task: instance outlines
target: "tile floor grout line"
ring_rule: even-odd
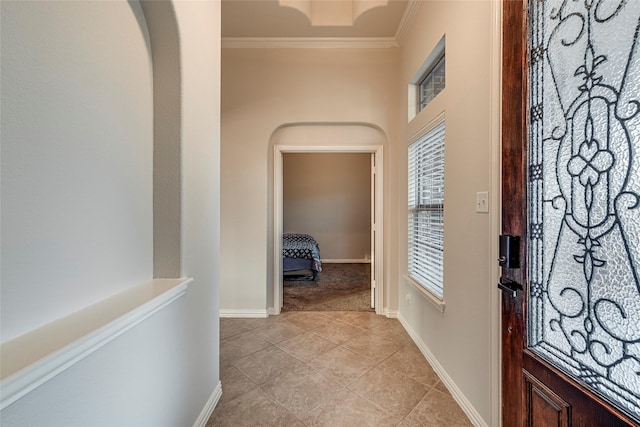
[[[273,354],[283,354],[295,361],[310,372],[317,378],[327,381],[325,387],[333,387],[334,393],[339,391],[347,393],[378,410],[395,423],[384,425],[403,426],[416,425],[417,420],[422,419],[425,415],[426,408],[432,408],[433,404],[443,405],[444,415],[440,412],[437,416],[452,417],[449,413],[451,408],[457,408],[456,414],[460,413],[464,419],[455,414],[452,422],[468,425],[468,421],[458,406],[448,393],[437,388],[441,382],[440,378],[436,374],[430,385],[431,374],[412,374],[397,369],[398,363],[409,363],[412,370],[415,362],[417,367],[422,366],[434,371],[427,361],[420,358],[416,360],[411,352],[415,343],[411,340],[407,341],[405,336],[398,328],[393,319],[385,319],[374,317],[367,313],[358,313],[333,312],[323,313],[309,312],[314,314],[309,316],[301,313],[291,315],[289,320],[281,319],[261,320],[240,322],[228,321],[229,328],[233,333],[220,342],[221,354],[225,343],[235,345],[234,351],[242,356],[233,355],[221,360],[220,370],[221,376],[224,369],[235,369],[241,376],[232,378],[243,378],[248,381],[243,387],[250,389],[243,391],[232,399],[224,402],[220,407],[215,410],[207,425],[216,425],[216,413],[220,413],[220,408],[224,408],[226,417],[241,417],[246,415],[228,413],[234,407],[230,403],[235,402],[239,405],[243,402],[235,400],[246,396],[257,388],[271,402],[275,402],[279,410],[275,412],[269,413],[273,422],[280,426],[288,418],[293,424],[306,426],[314,422],[311,418],[312,414],[325,419],[336,416],[335,410],[342,411],[350,409],[341,407],[337,401],[330,404],[332,397],[324,397],[314,402],[313,406],[305,410],[303,418],[298,417],[265,388],[266,384],[273,380],[267,380],[261,384],[257,383],[236,365],[238,361],[252,356],[261,351],[269,349],[276,350]],[[384,376],[376,381],[380,387],[380,380],[388,375],[395,379],[400,379],[399,383],[407,383],[404,378],[411,379],[416,391],[421,390],[423,395],[418,399],[405,400],[401,397],[397,402],[409,402],[382,406],[369,399],[370,392],[362,393],[374,384],[370,382],[360,393],[356,391],[355,384],[376,369],[383,369]],[[361,372],[352,378],[348,377],[331,376],[328,371],[310,365],[313,361],[321,359],[324,354],[337,348],[373,363]],[[347,346],[350,342],[357,343],[359,338],[361,344],[366,348],[367,337],[374,337],[375,342],[389,342],[394,350],[380,359],[372,359]],[[340,337],[335,341],[321,335],[316,331],[333,322],[340,322],[358,330],[356,334],[343,341]],[[259,330],[264,331],[274,325],[294,325],[301,329],[286,339],[279,339],[275,332],[271,339],[278,342],[271,342],[255,333]],[[300,337],[310,332],[333,346],[327,350],[318,350],[313,348],[314,339],[310,337],[306,340]],[[289,352],[280,346],[286,342],[300,338],[299,344],[301,348],[308,345],[310,349],[308,353],[299,352],[297,357],[292,350],[296,348],[295,341]],[[243,346],[242,341],[252,342],[254,338],[260,340],[266,345],[259,349],[255,349],[245,354],[246,348],[250,348],[256,343]],[[219,418],[223,425],[231,424],[235,426],[249,425],[245,423],[237,423]],[[233,341],[229,339],[242,334],[246,334]],[[221,319],[221,329],[225,329],[225,321]],[[275,425],[265,420],[265,425]],[[262,363],[270,363],[266,357]],[[287,326],[283,326],[283,330],[287,331]],[[305,389],[299,389],[303,394]],[[277,422],[273,417],[279,417]],[[378,370],[377,375],[383,374]],[[440,423],[443,427],[448,424]],[[429,399],[432,394],[435,398]],[[238,420],[244,418],[234,418]],[[340,424],[331,424],[336,426]]]
[[[347,391],[348,390],[376,407],[384,412],[390,416],[394,418],[398,418],[397,416],[381,406],[375,402],[364,396],[355,390],[352,389],[347,387]],[[402,422],[403,418],[402,416],[398,422]]]

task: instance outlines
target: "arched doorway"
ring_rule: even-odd
[[[277,129],[272,136],[271,140],[274,149],[273,190],[273,314],[279,314],[282,306],[282,258],[283,208],[283,154],[288,153],[372,153],[372,196],[371,249],[372,305],[378,314],[384,314],[383,251],[383,148],[386,138],[382,131],[376,127],[368,124],[336,123],[307,123],[286,125]]]

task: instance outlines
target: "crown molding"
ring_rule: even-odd
[[[358,48],[390,48],[399,47],[395,37],[361,37],[357,38],[353,37],[321,37],[317,38],[299,37],[223,37],[221,47],[224,48],[326,48],[345,48],[349,49]]]
[[[420,7],[423,0],[409,0],[407,6],[396,31],[395,36],[391,37],[222,37],[221,43],[221,47],[230,49],[247,48],[255,48],[259,49],[270,48],[313,48],[356,49],[381,49],[396,48],[400,46],[400,42],[405,36],[413,19]]]
[[[398,44],[405,36],[408,30],[410,24],[413,18],[416,14],[422,4],[422,0],[409,0],[406,8],[395,35],[395,39]]]

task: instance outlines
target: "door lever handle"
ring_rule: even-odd
[[[498,286],[503,292],[511,294],[514,299],[517,295],[517,291],[523,289],[522,285],[510,279],[506,278],[500,278],[500,283],[499,281]]]

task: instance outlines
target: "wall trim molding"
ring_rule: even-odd
[[[422,0],[410,0],[406,8],[403,16],[397,30],[394,38],[399,45],[400,43],[407,33],[410,27],[413,18],[421,6]]]
[[[445,302],[437,297],[424,287],[418,283],[412,278],[407,274],[403,274],[403,276],[405,283],[413,288],[428,302],[434,306],[439,312],[444,313],[446,306]]]
[[[390,37],[223,37],[221,41],[221,47],[230,49],[249,48],[323,48],[346,49],[383,49],[396,48],[400,47],[400,43],[407,33],[413,18],[421,6],[422,0],[409,0],[408,4],[402,17],[394,36]]]
[[[223,37],[221,41],[221,47],[229,49],[252,48],[264,49],[265,48],[323,48],[346,49],[383,49],[396,48],[400,47],[400,43],[407,33],[413,18],[421,6],[422,0],[409,0],[407,6],[396,31],[395,35],[391,37]]]
[[[491,137],[491,159],[492,163],[491,184],[490,190],[494,196],[490,198],[490,240],[491,259],[497,259],[499,250],[497,235],[501,234],[502,226],[500,213],[502,204],[501,189],[501,160],[502,74],[502,2],[492,2],[492,27],[490,40],[490,52],[491,62],[489,83],[491,96],[490,107]],[[491,318],[490,328],[491,354],[491,424],[500,425],[502,418],[502,376],[501,293],[494,284],[499,281],[500,270],[497,264],[493,262],[490,274],[490,289],[488,293]]]
[[[222,385],[220,381],[219,381],[216,387],[203,408],[195,422],[194,421],[193,427],[205,427],[211,415],[215,409],[223,393],[222,389]]]
[[[186,294],[188,285],[193,278],[157,279],[130,289],[2,344],[2,378],[0,382],[0,409],[3,409],[79,362],[113,340]]]
[[[346,49],[386,49],[399,47],[395,37],[321,37],[315,38],[303,37],[222,37],[221,47],[229,49],[250,48],[323,48]]]
[[[395,319],[399,318],[399,311],[397,310],[390,310],[386,309],[384,313],[387,318],[391,318]]]
[[[269,310],[265,310],[255,309],[256,310],[248,309],[219,309],[219,316],[222,318],[265,318],[269,316]]]
[[[474,426],[479,427],[489,427],[489,426],[466,397],[426,345],[419,337],[417,333],[413,330],[403,317],[401,313],[398,318],[400,322],[426,359],[430,364],[440,379],[447,388],[453,397],[470,420]]]
[[[372,198],[372,208],[375,212],[376,223],[372,226],[372,236],[375,236],[375,242],[371,247],[381,249],[372,251],[373,267],[375,271],[376,283],[375,289],[372,295],[372,304],[375,308],[376,314],[384,314],[385,305],[384,294],[384,223],[384,177],[383,173],[384,165],[384,149],[382,144],[362,145],[289,145],[273,143],[273,150],[273,243],[273,254],[282,254],[283,214],[283,153],[372,153],[374,158],[372,169],[375,174],[375,193]],[[273,303],[274,314],[280,314],[283,299],[282,262],[282,256],[274,256],[273,264]],[[340,123],[331,125],[346,126],[357,126],[370,127],[362,124],[346,124]],[[316,123],[310,126],[318,126],[323,124]],[[281,130],[291,126],[278,128]]]

